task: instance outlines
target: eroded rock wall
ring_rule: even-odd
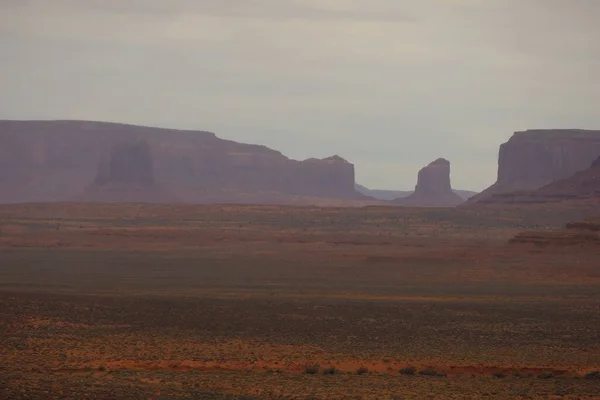
[[[397,199],[395,202],[400,204],[418,206],[447,207],[453,207],[462,203],[463,199],[452,190],[450,178],[450,162],[445,159],[441,158],[436,160],[420,170],[418,174],[418,178],[414,193],[404,198]]]
[[[497,182],[486,190],[470,199],[470,203],[481,201],[493,195],[519,191],[531,191],[565,178],[590,167],[591,163],[600,156],[600,131],[596,130],[532,130],[517,132],[511,137],[509,141],[501,145],[499,153]]]
[[[86,191],[91,184],[106,181],[152,181],[185,202],[243,202],[246,197],[258,198],[267,203],[271,197],[275,203],[280,202],[283,196],[308,196],[345,199],[359,199],[363,197],[354,189],[354,165],[336,156],[321,160],[313,159],[302,161],[291,160],[279,152],[263,146],[246,144],[220,139],[213,133],[201,131],[186,131],[87,121],[0,121],[0,202],[69,201]]]

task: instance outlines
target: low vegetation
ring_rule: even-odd
[[[591,371],[585,374],[584,377],[585,379],[592,380],[600,380],[600,370],[594,370],[596,371]]]
[[[410,366],[400,369],[399,373],[405,375],[415,375],[417,371],[417,368],[413,366]]]
[[[315,365],[311,366],[309,366],[304,369],[304,373],[310,375],[314,375],[319,373],[320,367]]]
[[[436,369],[432,367],[428,367],[424,369],[419,371],[419,374],[423,376],[438,377],[445,377],[446,375],[444,372],[436,370]]]

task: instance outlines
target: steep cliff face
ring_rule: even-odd
[[[186,131],[97,122],[75,121],[0,121],[0,202],[66,201],[80,197],[93,183],[97,187],[105,181],[126,183],[132,180],[137,184],[151,181],[184,202],[276,202],[285,202],[284,196],[306,196],[345,199],[361,199],[361,195],[354,190],[354,166],[339,157],[317,160],[296,161],[264,146],[244,144],[220,139],[213,133],[201,131]],[[142,146],[130,146],[144,142]]]
[[[485,204],[506,203],[515,204],[538,203],[545,203],[569,200],[583,200],[596,199],[600,200],[600,157],[591,164],[588,169],[577,172],[571,176],[555,181],[536,190],[511,192],[494,194],[484,199],[480,200],[478,204]]]
[[[114,146],[105,160],[101,161],[95,181],[80,195],[72,199],[78,201],[107,202],[136,202],[159,203],[174,203],[181,202],[178,198],[167,191],[160,184],[156,183],[154,172],[154,161],[148,145],[144,140],[132,143],[125,143]]]
[[[426,206],[451,207],[459,205],[463,202],[462,198],[455,193],[451,188],[450,175],[450,163],[447,159],[440,158],[420,170],[418,174],[418,181],[414,193],[404,198],[398,198],[395,202],[403,205]]]
[[[584,130],[530,130],[521,132],[516,132],[509,141],[501,145],[499,153],[497,182],[489,188],[471,199],[470,203],[481,201],[495,194],[538,189],[550,183],[570,176],[579,171],[587,169],[590,165],[600,154],[600,131]]]
[[[600,157],[593,161],[589,168],[578,172],[566,178],[555,181],[532,192],[534,195],[552,198],[600,198]]]
[[[328,196],[338,195],[347,196],[356,196],[357,193],[354,188],[355,180],[355,174],[354,165],[336,155],[322,159],[309,159],[292,166],[285,172],[284,183],[286,190],[292,193],[300,194],[304,193],[312,195],[324,194]]]
[[[153,160],[148,146],[146,142],[140,142],[132,144],[122,144],[114,147],[107,161],[101,164],[98,174],[95,180],[95,185],[102,186],[114,183],[122,183],[134,185],[151,186],[155,183]]]

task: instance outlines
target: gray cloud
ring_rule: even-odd
[[[383,0],[364,1],[336,0],[224,0],[218,1],[101,0],[0,1],[0,118],[69,118],[106,120],[212,130],[225,138],[269,145],[296,159],[338,153],[356,163],[358,181],[372,187],[411,188],[419,168],[439,156],[452,160],[455,187],[481,189],[494,181],[498,146],[515,130],[542,127],[599,128],[600,118],[595,106],[600,100],[600,87],[595,84],[600,60],[600,30],[593,18],[600,13],[600,2],[581,0],[426,0],[418,2]]]
[[[110,14],[115,15],[124,15],[136,17],[143,16],[157,16],[161,17],[188,14],[247,19],[313,19],[394,22],[408,22],[414,20],[410,12],[411,6],[379,0],[374,0],[368,7],[366,3],[354,2],[344,2],[313,0],[289,0],[285,1],[269,0],[199,0],[178,0],[162,1],[130,0],[126,1],[104,0],[63,0],[50,3],[43,0],[10,0],[4,4],[5,8],[14,10],[27,11],[38,9]]]

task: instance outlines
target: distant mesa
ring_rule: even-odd
[[[407,197],[415,191],[406,191],[388,190],[384,190],[370,189],[364,186],[359,184],[355,184],[355,187],[358,192],[364,195],[380,200],[386,201],[390,201],[394,200],[398,198]]]
[[[550,200],[556,200],[574,198],[600,198],[600,156],[592,162],[589,168],[578,172],[564,179],[560,179],[532,192],[535,196],[547,197]]]
[[[96,185],[101,186],[116,183],[122,183],[145,186],[151,186],[155,184],[154,169],[154,163],[147,143],[141,140],[140,142],[131,144],[121,144],[113,147],[106,162],[101,163],[95,182]]]
[[[406,197],[397,199],[394,202],[398,204],[417,206],[442,207],[453,207],[462,203],[463,199],[452,190],[450,179],[450,162],[444,158],[439,158],[419,171],[417,184],[413,193]]]
[[[396,190],[391,190],[371,189],[359,184],[355,185],[357,191],[362,194],[379,200],[388,201],[392,201],[396,199],[408,197],[410,195],[414,193],[414,190],[408,190],[404,191]],[[453,189],[453,192],[460,196],[463,201],[467,200],[478,193],[474,191],[466,190]]]
[[[536,190],[511,192],[507,193],[494,194],[489,197],[480,200],[479,204],[524,204],[556,202],[570,200],[585,200],[596,199],[600,200],[600,156],[591,163],[589,168],[575,173],[569,177],[555,181]]]
[[[78,196],[73,200],[82,201],[105,202],[174,203],[182,202],[176,197],[156,183],[154,173],[154,162],[148,145],[144,140],[139,142],[118,144],[113,147],[105,160],[100,163],[98,173],[92,185],[86,189],[82,196]]]
[[[500,146],[498,162],[498,176],[495,184],[469,200],[468,204],[491,202],[497,202],[501,195],[490,201],[492,196],[518,192],[530,192],[541,188],[552,183],[572,176],[578,172],[588,169],[600,154],[600,130],[557,129],[555,130],[530,130],[517,132],[505,143]]]
[[[203,131],[189,131],[90,121],[0,121],[0,203],[73,201],[79,199],[87,201],[134,201],[202,203],[275,204],[313,204],[322,200],[349,201],[371,201],[356,190],[354,165],[339,156],[301,161],[289,159],[279,152],[260,145],[244,144],[218,138],[214,133]]]

